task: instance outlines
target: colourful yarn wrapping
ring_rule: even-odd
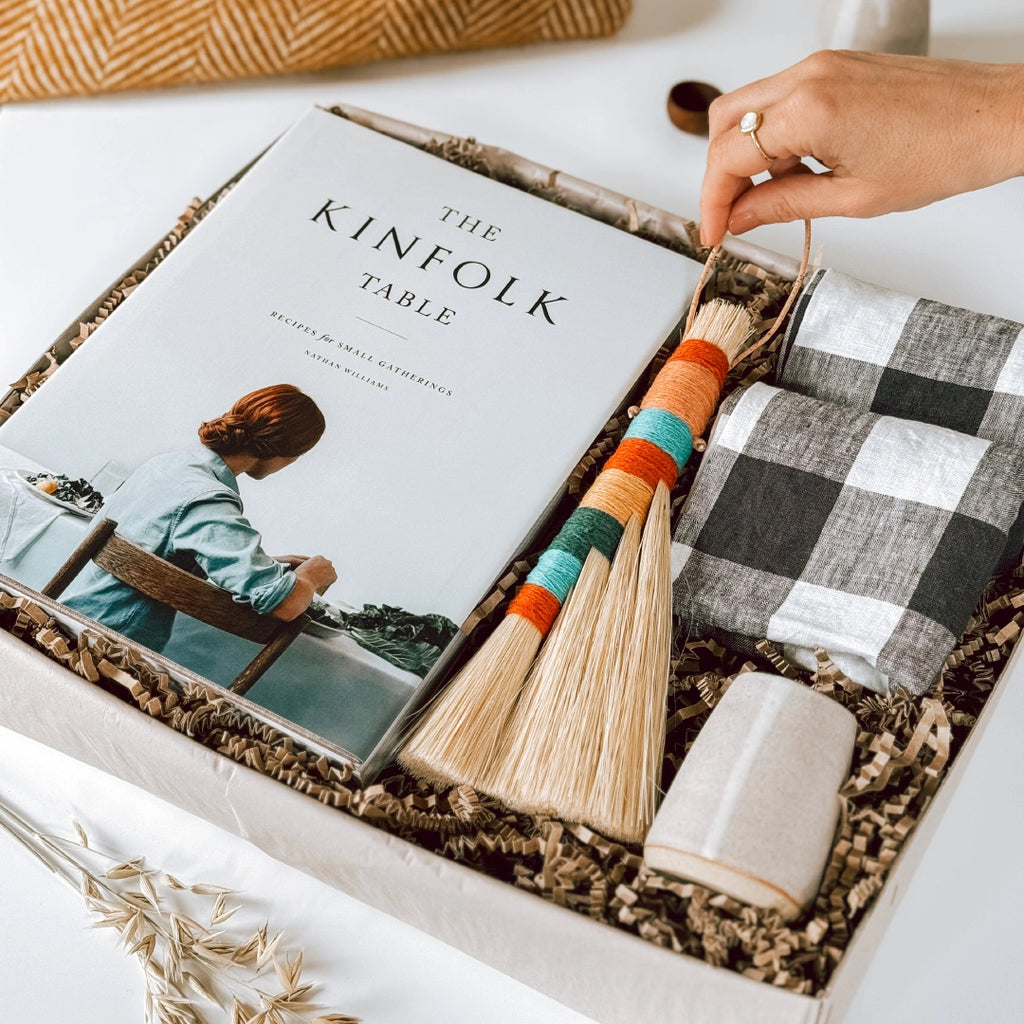
[[[712,416],[729,368],[727,356],[717,345],[694,337],[682,342],[659,371],[616,450],[529,575],[507,611],[531,622],[543,637],[548,633],[561,606],[580,575],[586,555],[593,546],[611,561],[626,522],[633,515],[645,519],[657,483],[663,480],[671,490],[692,451],[694,437],[701,434]]]

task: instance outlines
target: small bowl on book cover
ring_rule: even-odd
[[[648,866],[661,873],[699,883],[752,905],[777,910],[785,921],[796,917],[814,899],[828,858],[840,812],[839,789],[848,777],[857,731],[856,719],[847,708],[800,682],[769,673],[751,672],[738,675],[715,707],[684,760],[656,816],[645,843],[644,854]]]

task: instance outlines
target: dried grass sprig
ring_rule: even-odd
[[[139,962],[145,981],[145,1021],[149,1024],[208,1024],[200,1005],[207,1002],[231,1015],[232,1024],[356,1024],[359,1018],[340,1013],[309,1015],[323,1008],[311,999],[317,985],[302,980],[303,958],[301,950],[290,955],[283,947],[282,933],[270,934],[266,924],[247,937],[230,934],[224,927],[241,905],[227,901],[233,890],[205,883],[190,884],[146,865],[143,857],[124,860],[93,847],[81,823],[74,821],[74,838],[46,834],[0,800],[0,827],[59,879],[77,891],[94,917],[92,927],[116,929],[127,952]]]

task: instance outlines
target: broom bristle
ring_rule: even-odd
[[[557,620],[557,631],[550,635],[528,680],[502,739],[493,772],[484,780],[483,789],[513,809],[527,813],[550,814],[559,811],[551,804],[548,787],[553,777],[574,757],[559,727],[571,718],[574,700],[586,662],[595,617],[607,582],[610,567],[607,558],[591,547],[578,581],[564,604]]]
[[[467,784],[479,789],[497,748],[499,738],[516,701],[541,642],[540,632],[532,623],[517,615],[506,615],[472,658],[441,694],[397,757],[399,762],[419,778],[438,785]]]
[[[723,299],[717,298],[704,303],[698,310],[687,336],[706,340],[721,348],[731,364],[740,352],[744,343],[753,331],[754,324],[752,316],[745,307]]]
[[[671,654],[671,620],[670,513],[668,488],[659,483],[643,535],[639,561],[636,595],[631,615],[624,609],[631,641],[620,648],[612,684],[606,689],[604,740],[591,807],[579,810],[579,818],[610,837],[633,843],[643,841],[655,814],[665,739],[665,713]]]
[[[609,714],[618,718],[617,708],[608,709],[609,695],[619,696],[621,678],[615,670],[617,656],[632,643],[632,612],[636,599],[637,563],[640,545],[641,525],[637,517],[630,517],[617,549],[599,612],[593,624],[587,660],[573,705],[564,709],[566,721],[565,742],[557,763],[551,767],[550,802],[566,820],[584,821],[584,810],[591,807],[605,735],[605,723]]]

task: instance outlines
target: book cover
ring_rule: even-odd
[[[311,399],[323,417],[323,434],[309,451],[262,477],[236,476],[242,512],[270,556],[323,556],[338,574],[323,598],[346,626],[301,636],[248,695],[250,699],[361,758],[406,704],[430,663],[401,667],[361,643],[391,614],[402,628],[454,630],[481,600],[561,489],[566,477],[685,312],[700,266],[680,255],[470,171],[317,108],[287,131],[63,367],[0,430],[0,465],[12,494],[34,477],[82,479],[108,500],[148,465],[153,489],[187,487],[171,470],[161,479],[154,457],[202,449],[196,431],[249,394],[287,383]],[[38,588],[67,555],[90,521],[49,496],[55,519],[40,511],[46,495],[9,498],[7,530],[22,541],[0,554],[0,571]],[[178,616],[163,654],[224,686],[251,653],[244,642]]]

